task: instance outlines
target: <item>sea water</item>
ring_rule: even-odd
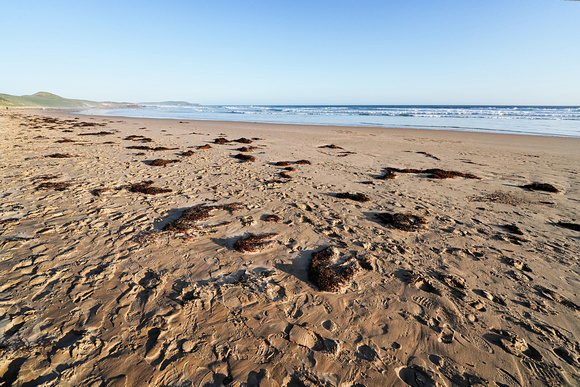
[[[124,109],[91,109],[80,112],[84,114],[150,118],[163,118],[189,120],[233,121],[271,123],[376,127],[386,127],[500,133],[571,137],[580,137],[580,107],[562,106],[382,106],[375,105],[367,106],[279,106],[253,105],[204,105],[174,106],[150,104],[143,104],[136,108]]]

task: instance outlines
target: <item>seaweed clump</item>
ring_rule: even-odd
[[[281,221],[281,217],[277,215],[273,214],[268,214],[270,215],[265,215],[263,218],[264,221],[269,222],[275,222],[277,223]]]
[[[224,210],[231,213],[241,207],[242,203],[237,202],[224,205],[202,205],[186,209],[179,218],[168,223],[163,229],[163,231],[186,232],[193,230],[199,229],[198,222],[208,219],[215,216],[211,213],[215,210]],[[232,222],[226,222],[217,225],[225,225]]]
[[[157,147],[141,146],[130,146],[125,148],[130,149],[145,150],[158,151],[175,150],[179,148],[169,148],[162,146]]]
[[[131,135],[124,138],[123,139],[123,140],[136,141],[146,143],[146,142],[150,142],[154,141],[150,138],[140,135]]]
[[[244,137],[240,138],[232,141],[234,141],[240,143],[246,144],[250,144],[254,142],[253,141],[247,138],[242,138]]]
[[[175,163],[179,162],[179,160],[169,160],[159,159],[155,159],[150,162],[149,165],[154,166],[161,166],[166,167],[168,164]]]
[[[237,151],[242,152],[251,152],[257,148],[258,147],[252,146],[248,146],[250,147],[241,147],[236,149]]]
[[[378,177],[378,179],[387,180],[393,179],[397,176],[396,173],[404,173],[423,174],[427,174],[427,178],[438,179],[446,179],[450,178],[461,177],[471,179],[476,179],[480,180],[481,178],[477,176],[472,174],[449,170],[444,170],[435,168],[431,169],[403,169],[387,167],[383,176]]]
[[[76,157],[69,154],[58,153],[54,153],[54,154],[47,155],[44,157],[51,158],[69,158]]]
[[[420,151],[415,153],[420,154],[421,154],[434,159],[436,160],[440,160],[439,158],[435,156],[430,153],[422,151]]]
[[[101,131],[99,132],[80,133],[77,135],[82,136],[102,136],[114,134],[114,132]]]
[[[70,187],[72,183],[70,182],[45,182],[36,187],[36,190],[41,190],[52,189],[58,191],[63,191],[69,187]]]
[[[535,182],[533,183],[521,186],[519,187],[534,191],[543,191],[547,192],[558,193],[560,192],[557,188],[550,184],[546,183],[539,183]]]
[[[234,247],[235,250],[240,252],[247,253],[260,252],[267,249],[272,248],[275,243],[275,241],[271,239],[279,233],[260,234],[256,234],[250,233],[249,235],[235,242]]]
[[[239,153],[234,156],[234,158],[241,160],[243,162],[253,162],[255,161],[255,157],[250,155],[242,154],[244,153]]]
[[[173,191],[171,189],[167,189],[156,187],[152,187],[154,181],[148,180],[150,181],[146,181],[139,183],[131,184],[123,187],[132,192],[153,195],[171,192]]]
[[[308,160],[299,160],[295,162],[295,164],[304,165],[311,165],[311,162]]]
[[[319,148],[338,149],[342,150],[345,148],[336,145],[334,144],[329,144],[327,145],[319,146]]]
[[[190,150],[186,151],[183,151],[180,155],[180,156],[185,157],[189,157],[194,155],[195,153],[194,151]]]
[[[343,264],[334,264],[338,257],[338,252],[334,247],[329,246],[321,250],[313,253],[308,267],[308,279],[322,291],[335,292],[339,292],[351,283],[356,273],[360,271],[357,261],[351,257],[346,260]]]
[[[289,166],[291,165],[290,162],[284,161],[278,161],[280,162],[275,162],[274,165],[277,166]]]
[[[379,213],[375,216],[381,223],[403,231],[416,231],[422,229],[426,223],[426,219],[417,215],[396,213],[395,214],[389,213]]]
[[[198,151],[199,150],[211,149],[212,148],[211,145],[207,144],[200,146],[197,147]]]
[[[343,199],[348,199],[360,202],[367,202],[371,200],[369,197],[362,193],[351,193],[348,192],[344,193],[337,193],[335,197]]]
[[[60,175],[48,174],[43,174],[45,175],[40,175],[33,178],[32,180],[35,181],[41,180],[44,181],[55,179],[59,177],[60,177]]]
[[[215,139],[214,138],[214,143],[217,144],[221,145],[230,143],[232,141],[227,140],[226,138],[220,137]]]

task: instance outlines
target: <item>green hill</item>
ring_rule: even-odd
[[[16,96],[5,94],[0,94],[0,106],[19,107],[43,107],[64,108],[68,108],[111,107],[122,107],[133,106],[135,104],[111,102],[98,102],[86,100],[64,98],[54,94],[46,92],[39,92],[32,95]]]

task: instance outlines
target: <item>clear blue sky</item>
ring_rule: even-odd
[[[205,104],[515,104],[580,105],[580,1],[544,0],[394,0],[358,1],[292,0],[118,1],[67,1],[3,1],[0,7],[0,93],[23,95],[42,90],[72,98],[140,102],[146,101],[183,100]]]

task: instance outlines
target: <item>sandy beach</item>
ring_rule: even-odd
[[[580,139],[441,131],[167,120],[84,116],[59,111],[5,110],[0,117],[0,386],[489,386],[580,386],[580,238]]]

